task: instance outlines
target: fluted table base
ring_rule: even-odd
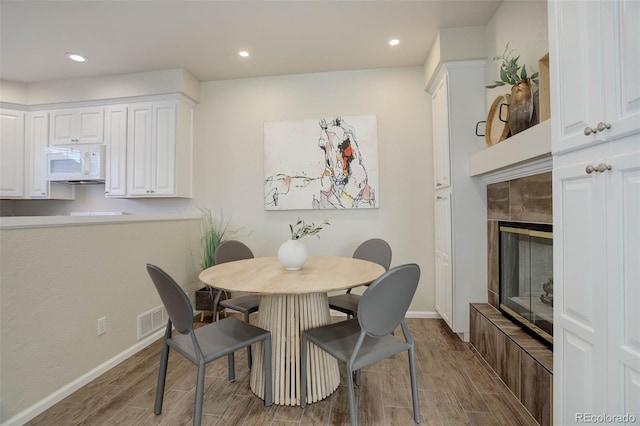
[[[326,293],[312,293],[310,294],[280,295],[262,295],[259,309],[258,326],[272,332],[272,349],[273,403],[281,405],[299,405],[301,392],[300,385],[300,369],[301,337],[302,331],[331,323]],[[339,372],[337,360],[313,345],[309,346],[307,368],[307,402],[317,402],[332,394],[339,386]],[[254,345],[250,388],[258,396],[264,400],[263,342]]]

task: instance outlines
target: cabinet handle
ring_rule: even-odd
[[[597,125],[597,131],[603,132],[606,128],[607,130],[611,128],[611,124],[610,123],[600,122]]]
[[[595,166],[591,165],[587,165],[585,169],[585,170],[587,174],[591,174],[594,172],[598,172],[602,173],[604,172],[612,169],[612,166],[604,163],[599,163],[599,164]]]
[[[591,128],[587,126],[584,130],[584,134],[585,136],[589,136],[589,135],[597,133],[598,129],[594,128]]]
[[[437,187],[442,186],[442,183],[438,182],[436,184]]]

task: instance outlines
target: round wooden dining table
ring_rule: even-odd
[[[201,272],[198,278],[204,283],[221,290],[255,293],[261,295],[258,316],[258,326],[272,332],[272,346],[273,402],[280,405],[300,405],[300,360],[302,331],[331,323],[327,293],[369,284],[385,272],[383,267],[373,262],[345,257],[311,256],[300,270],[294,271],[285,270],[276,257],[261,257],[218,264]],[[307,402],[318,402],[330,395],[337,389],[340,380],[337,360],[313,345],[309,346],[307,372]],[[264,400],[263,346],[261,342],[254,345],[250,385],[252,392]]]

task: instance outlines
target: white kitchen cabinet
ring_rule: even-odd
[[[443,64],[429,90],[432,97],[435,195],[436,271],[436,309],[452,330],[465,341],[469,341],[469,302],[487,302],[487,267],[485,254],[487,249],[486,211],[486,185],[469,177],[469,157],[485,148],[484,140],[476,136],[474,131],[476,122],[485,116],[484,61],[463,61]]]
[[[75,190],[73,186],[56,182],[49,182],[46,178],[46,162],[45,151],[48,145],[49,115],[47,111],[36,111],[28,113],[25,157],[26,155],[25,167],[26,183],[25,198],[34,199],[50,199],[73,200],[75,197]]]
[[[107,198],[112,197],[121,197],[126,196],[127,156],[127,122],[128,110],[127,105],[114,105],[108,106],[105,110],[105,126],[106,162],[105,195]]]
[[[143,103],[133,103],[129,105],[128,122],[127,165],[127,197],[192,197],[192,151],[193,107],[185,102],[178,100]]]
[[[552,100],[552,150],[554,154],[553,185],[554,265],[554,423],[563,425],[585,423],[578,415],[591,414],[640,418],[640,158],[640,32],[637,24],[640,19],[640,3],[636,1],[593,1],[569,2],[553,0],[549,4],[550,56],[555,64],[551,70]],[[608,423],[631,423],[621,417],[602,421]]]
[[[50,120],[49,141],[50,145],[79,144],[102,144],[104,141],[104,121],[105,107],[81,107],[83,108],[59,109],[50,111]]]
[[[38,111],[29,113],[27,136],[27,164],[28,176],[27,182],[29,196],[38,198],[43,197],[48,197],[49,193],[49,183],[46,179],[46,162],[45,151],[48,145],[49,115],[47,111]]]
[[[5,198],[22,198],[24,194],[25,123],[26,112],[6,109],[0,109],[0,197]]]
[[[549,2],[549,17],[551,80],[552,91],[558,95],[552,97],[554,154],[582,148],[609,140],[614,140],[638,133],[638,124],[640,120],[640,32],[637,27],[640,20],[640,3],[636,0],[604,1],[554,1]]]

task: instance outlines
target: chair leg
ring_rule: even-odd
[[[415,423],[420,424],[420,413],[418,395],[417,378],[416,373],[415,362],[414,349],[412,345],[409,349],[409,362],[411,383],[412,393],[413,406],[414,418]]]
[[[233,352],[229,354],[228,355],[228,375],[230,383],[235,381],[235,369],[234,354]]]
[[[252,366],[252,357],[251,346],[250,344],[247,348],[248,366],[250,370]],[[250,322],[250,316],[249,312],[245,312],[244,316],[245,318],[245,322],[249,324]]]
[[[348,386],[348,395],[350,414],[350,420],[351,426],[357,426],[357,409],[355,401],[354,387],[353,380],[347,380]],[[353,372],[349,366],[348,369],[348,377],[352,379]]]
[[[300,405],[304,408],[306,404],[306,394],[307,388],[306,384],[307,378],[307,370],[306,366],[307,362],[308,340],[303,333],[302,340],[301,354],[300,367]]]
[[[271,406],[273,403],[272,370],[272,366],[271,357],[272,352],[271,345],[271,337],[269,336],[264,342],[264,361],[265,383],[265,406]]]
[[[161,358],[159,370],[157,386],[156,391],[156,396],[154,408],[154,414],[158,415],[161,414],[162,410],[164,391],[165,386],[169,352],[169,347],[166,343],[166,340],[164,340],[161,354]]]
[[[195,397],[195,408],[193,420],[193,426],[201,426],[201,421],[203,405],[204,382],[206,365],[202,359],[198,366],[197,381]]]

